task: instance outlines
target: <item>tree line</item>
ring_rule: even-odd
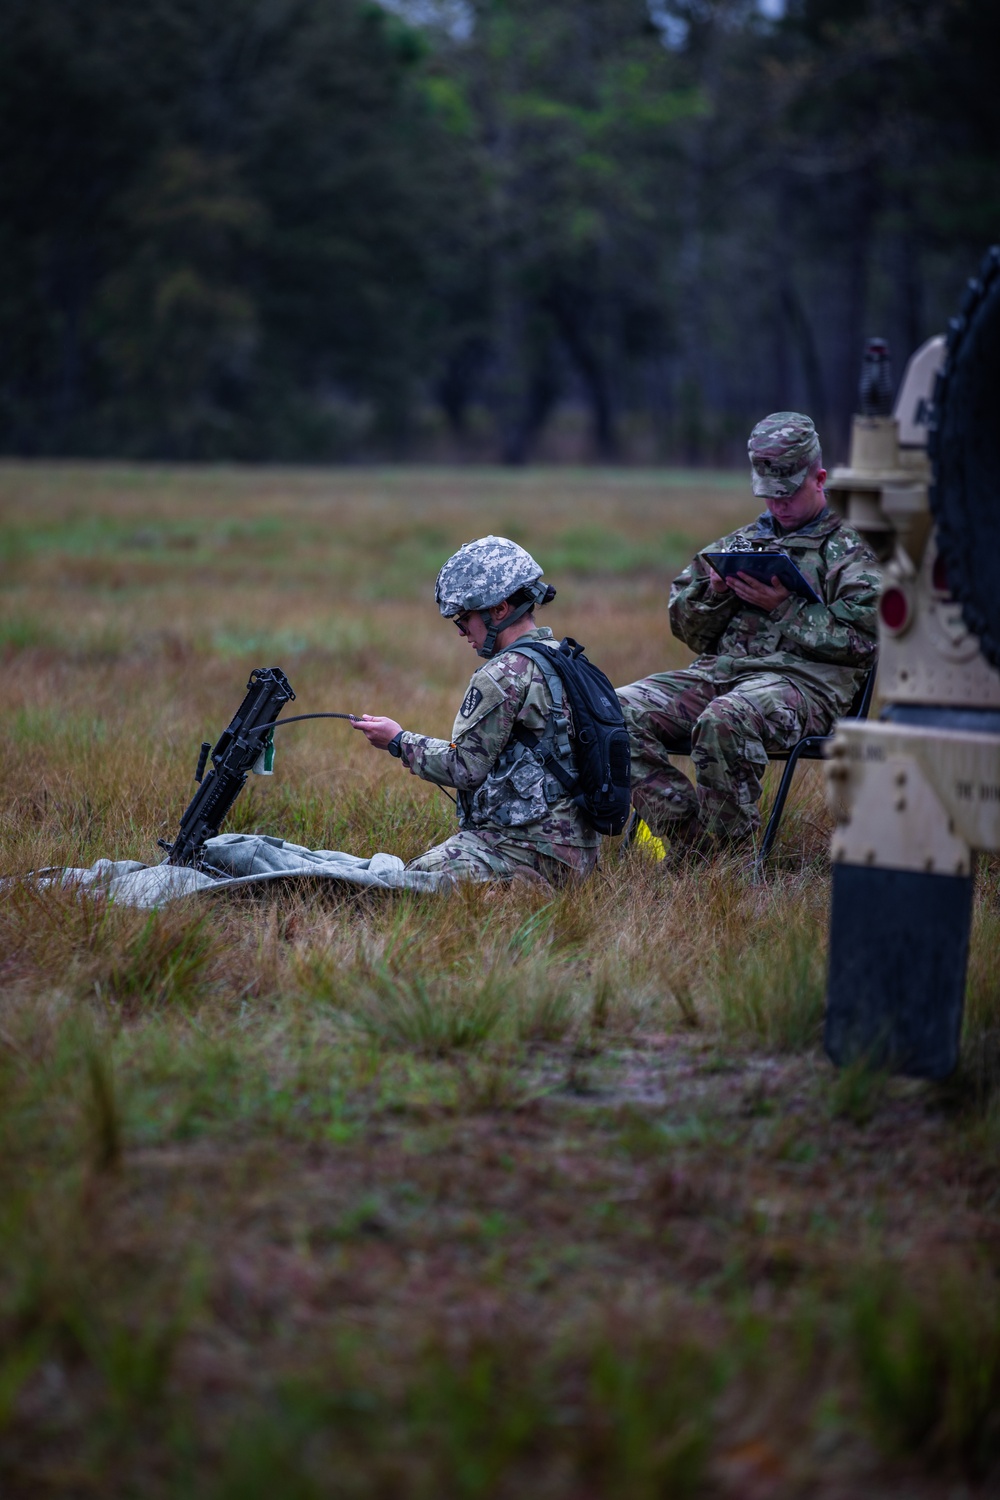
[[[888,335],[899,362],[955,310],[964,280],[1000,229],[1000,95],[991,76],[1000,48],[1000,10],[993,0],[790,0],[761,9],[761,0],[395,0],[391,10],[367,0],[4,0],[0,31],[0,451],[13,454],[295,461],[430,455],[520,461],[542,455],[705,463],[735,458],[753,419],[777,406],[809,409],[835,454],[843,445],[866,334]]]

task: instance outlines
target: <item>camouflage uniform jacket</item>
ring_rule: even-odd
[[[787,552],[824,602],[815,604],[793,594],[771,613],[745,603],[730,591],[718,595],[711,590],[708,566],[701,554],[673,581],[669,609],[672,632],[699,654],[688,670],[715,682],[737,683],[739,678],[767,671],[781,674],[834,716],[847,712],[865,672],[875,664],[877,649],[876,605],[882,584],[877,559],[859,535],[828,507],[798,531],[782,533],[768,512],[704,550],[740,551],[763,544]]]
[[[553,713],[553,703],[540,668],[514,647],[489,660],[473,676],[454,723],[451,742],[404,731],[401,741],[401,758],[413,773],[432,782],[458,789],[461,826],[474,829],[499,828],[509,831],[514,838],[544,846],[595,847],[600,840],[532,749]],[[542,626],[525,634],[525,639],[555,643],[551,629]],[[519,729],[525,731],[527,743],[514,733]]]

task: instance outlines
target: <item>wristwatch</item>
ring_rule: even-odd
[[[390,755],[396,758],[401,758],[401,744],[403,731],[401,730],[389,743],[386,747]]]

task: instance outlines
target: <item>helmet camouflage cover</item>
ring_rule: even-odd
[[[507,538],[489,535],[465,544],[445,562],[437,577],[435,595],[441,615],[448,618],[467,611],[488,609],[510,597],[520,589],[538,584],[543,570],[526,550]],[[535,602],[540,602],[546,586],[540,585],[534,590]]]
[[[752,472],[752,488],[755,496],[766,498],[787,498],[797,491],[807,476],[810,464],[820,456],[821,450],[818,435],[810,416],[794,412],[778,412],[765,417],[754,428],[747,443]]]

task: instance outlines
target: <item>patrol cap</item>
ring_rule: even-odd
[[[787,498],[797,491],[807,476],[810,464],[821,455],[820,442],[812,419],[804,414],[784,411],[770,414],[755,425],[747,443],[752,472],[752,488],[755,496],[766,498]]]

